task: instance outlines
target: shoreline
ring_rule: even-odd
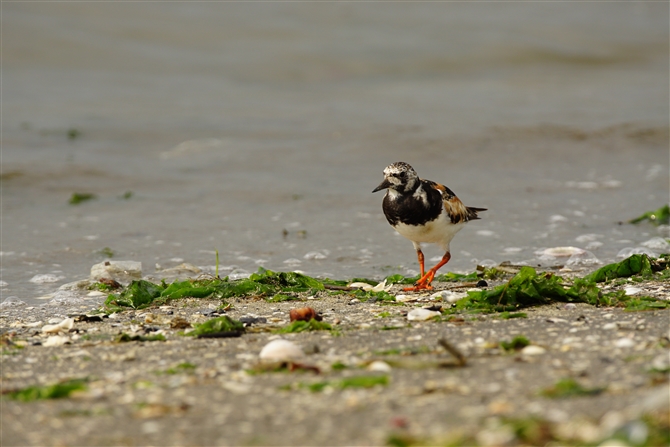
[[[453,293],[462,283],[440,282],[432,293],[416,294],[407,301],[363,300],[348,292],[300,293],[300,300],[269,302],[263,298],[233,297],[226,299],[227,309],[218,299],[184,298],[139,310],[133,309],[95,317],[74,316],[72,326],[58,334],[43,334],[42,325],[18,316],[16,310],[3,310],[2,445],[415,445],[453,442],[457,445],[515,445],[554,441],[569,445],[599,444],[617,437],[619,445],[654,445],[645,442],[667,441],[670,309],[631,313],[617,307],[598,307],[582,303],[553,303],[521,309],[524,315],[462,312],[421,321],[408,319],[408,313],[416,308],[434,309],[449,306],[446,296],[430,297],[442,291]],[[179,335],[191,327],[222,315],[251,323],[239,338],[198,338]],[[9,398],[9,392],[71,380],[82,380],[83,387],[65,398],[24,401]],[[296,368],[281,364],[266,365],[258,356],[264,346],[278,337],[294,343],[304,352]],[[276,331],[289,325],[289,310],[310,306],[334,329],[281,334]],[[668,281],[646,280],[610,282],[612,290],[631,284],[644,290],[668,294]],[[67,344],[48,346],[32,344],[53,337],[67,337]],[[465,364],[457,363],[441,342],[445,341],[463,355]],[[393,285],[388,294],[403,295],[400,285]],[[489,279],[488,290],[506,281]]]

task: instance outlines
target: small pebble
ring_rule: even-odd
[[[614,342],[614,346],[618,348],[630,348],[635,346],[635,342],[632,339],[624,337],[619,339]]]

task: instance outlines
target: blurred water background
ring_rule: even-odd
[[[415,273],[418,267],[411,243],[396,235],[381,213],[381,194],[371,194],[387,164],[401,160],[412,164],[422,177],[447,184],[467,205],[488,208],[482,219],[468,225],[452,242],[452,260],[443,271],[472,271],[478,263],[566,264],[567,259],[546,248],[570,246],[588,251],[583,262],[611,262],[626,247],[662,251],[668,228],[620,223],[668,203],[669,47],[669,4],[657,2],[405,3],[16,2],[2,4],[2,136],[1,297],[15,296],[32,305],[59,285],[87,277],[92,264],[109,259],[142,261],[145,275],[186,262],[212,270],[218,249],[222,274],[252,272],[261,267],[341,278]],[[74,205],[67,203],[74,193],[93,193],[97,198]],[[427,258],[442,256],[437,248],[427,248]]]

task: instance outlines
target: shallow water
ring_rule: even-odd
[[[635,247],[663,233],[650,225],[619,224],[669,202],[668,107],[668,4],[656,3],[394,3],[390,4],[280,3],[10,3],[2,5],[2,280],[1,297],[16,296],[32,304],[61,284],[87,277],[90,266],[107,258],[100,251],[109,246],[116,259],[143,261],[145,275],[183,262],[212,267],[218,249],[223,272],[256,270],[259,266],[341,278],[415,272],[417,264],[411,244],[395,234],[381,213],[381,193],[371,194],[385,166],[399,160],[411,163],[422,177],[447,184],[468,205],[490,209],[453,239],[449,270],[470,271],[483,260],[541,263],[566,261],[540,259],[540,249],[561,246],[588,248],[602,262],[611,262],[624,247]],[[71,206],[68,199],[75,192],[95,193],[98,199]],[[29,281],[37,274],[54,274],[57,281],[38,285]],[[427,258],[442,256],[436,248],[428,247]]]

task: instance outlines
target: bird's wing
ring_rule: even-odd
[[[465,222],[479,218],[477,214],[478,211],[486,211],[482,208],[474,208],[465,206],[460,199],[456,196],[454,192],[444,185],[435,182],[423,180],[429,186],[440,192],[443,202],[444,208],[452,223]]]

